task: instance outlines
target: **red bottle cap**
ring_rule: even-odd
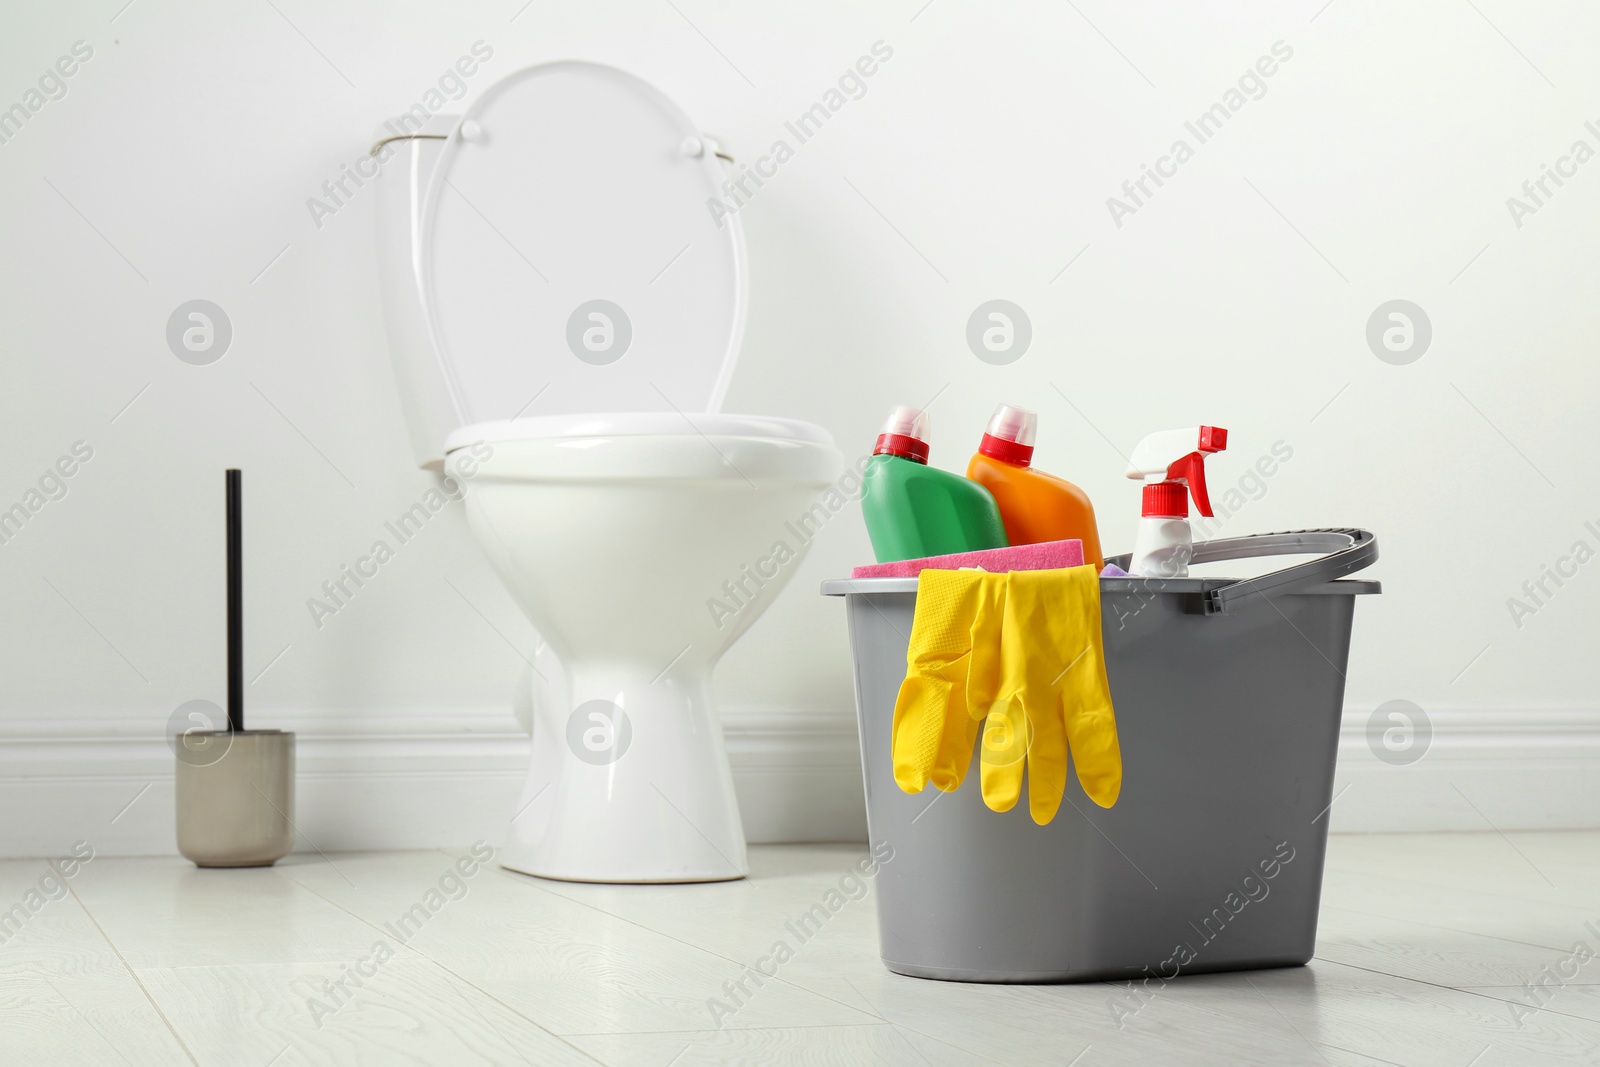
[[[930,419],[927,411],[911,406],[898,406],[892,410],[876,442],[873,455],[885,454],[909,459],[922,464],[927,464],[929,452],[928,442]]]
[[[1184,485],[1177,482],[1166,481],[1157,483],[1146,483],[1143,489],[1141,516],[1146,517],[1173,518],[1187,518],[1189,513],[1188,502],[1188,491]]]
[[[916,462],[926,464],[928,459],[929,447],[926,442],[904,435],[885,433],[878,436],[873,455],[885,454],[910,459]]]
[[[1029,466],[1034,449],[1037,416],[1033,411],[1001,403],[996,409],[980,442],[979,453],[1018,466]]]

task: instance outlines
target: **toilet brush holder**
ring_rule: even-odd
[[[178,739],[176,773],[177,842],[180,852],[199,867],[241,867],[268,866],[291,851],[294,838],[295,733],[276,730],[190,731]]]

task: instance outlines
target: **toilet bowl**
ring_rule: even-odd
[[[470,455],[476,474],[462,479],[469,525],[507,589],[538,630],[558,666],[536,680],[532,765],[502,852],[503,865],[547,877],[611,881],[700,881],[739,877],[745,873],[745,845],[710,689],[711,667],[781,590],[801,547],[789,528],[838,473],[838,452],[817,428],[788,420],[631,414],[575,420],[559,417],[463,428],[450,438],[451,455]]]
[[[452,477],[463,487],[468,528],[509,593],[541,637],[518,698],[531,706],[531,763],[526,783],[509,819],[500,863],[513,870],[556,879],[610,882],[693,882],[739,878],[747,872],[745,842],[710,681],[717,660],[779,594],[806,550],[807,509],[841,474],[841,456],[824,429],[799,420],[720,413],[742,334],[747,281],[738,220],[706,212],[725,179],[714,146],[662,94],[630,75],[596,64],[565,62],[528,68],[489,88],[464,115],[387,122],[377,139],[379,250],[389,343],[417,463]]]

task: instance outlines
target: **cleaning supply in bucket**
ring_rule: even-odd
[[[1003,547],[1009,545],[1000,513],[991,491],[968,478],[928,466],[930,419],[925,409],[902,405],[892,410],[863,475],[862,510],[878,563]]]
[[[976,571],[925,570],[919,575],[917,607],[906,657],[907,668],[894,709],[892,753],[895,780],[904,791],[917,794],[931,781],[942,793],[956,790],[965,778],[981,723],[998,692],[1000,677],[1001,630],[1008,575]]]
[[[1014,572],[1008,576],[1001,646],[1002,677],[999,694],[985,724],[981,773],[982,792],[987,806],[996,811],[1010,810],[1020,794],[1025,757],[1030,814],[1038,826],[1052,821],[1065,796],[1069,755],[1084,793],[1101,808],[1112,808],[1120,793],[1122,767],[1114,714],[1105,667],[1098,575],[1092,566],[1056,571]]]
[[[1026,768],[1030,815],[1038,826],[1054,819],[1065,794],[1069,757],[1085,793],[1100,807],[1112,807],[1121,791],[1121,759],[1104,661],[1098,577],[1092,566],[1015,572],[1002,575],[976,571],[922,571],[907,655],[907,671],[894,708],[892,751],[896,783],[906,792],[919,792],[930,782],[946,793],[958,788],[966,776],[981,722],[980,785],[985,804],[993,811],[1009,811],[1020,797]]]
[[[1084,565],[1082,542],[1076,539],[1040,543],[859,566],[852,569],[851,578],[914,577],[928,569],[950,570],[974,569],[997,573],[1018,570],[1056,569]]]
[[[1192,536],[1188,519],[1188,496],[1192,493],[1201,516],[1213,516],[1205,480],[1204,461],[1206,456],[1226,449],[1227,429],[1205,425],[1150,434],[1135,447],[1125,476],[1144,480],[1141,515],[1128,568],[1131,575],[1149,577],[1186,577],[1192,554]]]
[[[1001,403],[991,417],[978,449],[969,463],[966,475],[992,491],[1000,510],[1010,544],[1017,545],[1068,539],[1081,539],[1086,562],[1099,570],[1104,564],[1093,506],[1086,494],[1074,483],[1031,467],[1038,415],[1027,409]]]

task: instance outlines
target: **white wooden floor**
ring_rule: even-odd
[[[178,858],[96,858],[39,907],[0,948],[0,1063],[9,1064],[524,1064],[1077,1064],[1396,1064],[1450,1067],[1600,1062],[1600,944],[1600,833],[1336,836],[1331,844],[1317,959],[1307,968],[1178,979],[1118,1029],[1109,1006],[1111,986],[996,987],[920,981],[888,974],[878,961],[872,897],[849,903],[717,1028],[707,1004],[769,950],[792,918],[819,901],[861,854],[849,846],[755,848],[749,881],[690,887],[606,887],[540,881],[489,866],[444,889],[426,923],[405,943],[389,928],[468,851],[296,855],[264,871],[199,871]],[[27,901],[48,871],[43,861],[0,862],[0,910]],[[373,956],[378,943],[394,948],[393,959]]]

